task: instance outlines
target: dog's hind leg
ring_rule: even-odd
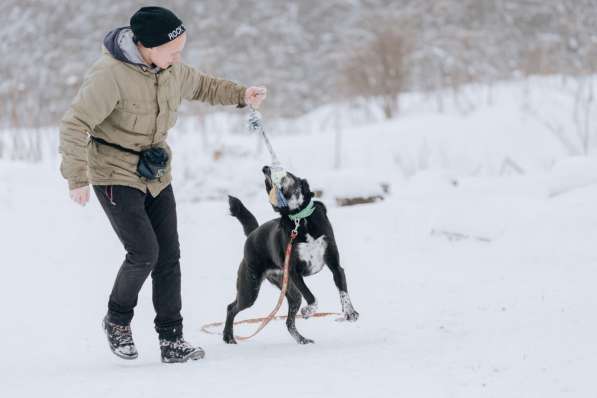
[[[295,326],[296,315],[300,307],[301,301],[301,294],[295,285],[289,280],[286,296],[289,308],[286,323],[287,328],[292,337],[300,344],[307,344],[314,343],[314,341],[306,338],[299,333]],[[267,276],[268,281],[269,281],[280,289],[282,288],[282,273],[277,273],[275,274],[271,273]]]
[[[307,302],[307,306],[303,307],[301,310],[301,315],[306,319],[316,313],[318,308],[316,299],[310,290],[305,283],[303,276],[295,272],[292,272],[291,275],[292,280],[300,292]]]
[[[241,311],[252,306],[257,298],[262,280],[261,275],[257,275],[251,271],[244,260],[243,260],[239,269],[237,280],[237,296],[235,300],[227,306],[227,315],[223,335],[223,340],[229,344],[236,344],[236,340],[234,339],[233,326],[235,316]]]

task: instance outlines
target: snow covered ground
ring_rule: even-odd
[[[244,239],[239,223],[228,215],[224,195],[237,194],[262,222],[274,217],[263,192],[260,168],[267,160],[265,153],[254,157],[255,138],[241,135],[223,135],[224,156],[212,163],[207,152],[198,155],[188,143],[199,141],[188,132],[171,138],[176,149],[174,190],[177,195],[182,254],[185,338],[204,347],[208,355],[203,361],[174,365],[160,363],[149,288],[143,289],[132,326],[140,357],[128,363],[110,354],[100,323],[123,250],[94,197],[85,209],[70,202],[55,159],[37,165],[0,161],[0,210],[3,280],[0,296],[4,318],[1,324],[0,396],[7,397],[237,397],[588,397],[597,395],[592,376],[597,363],[596,281],[597,277],[597,191],[595,162],[584,158],[567,159],[547,134],[541,138],[538,125],[526,125],[503,108],[464,117],[423,115],[346,131],[343,135],[343,162],[340,171],[332,169],[333,133],[279,136],[273,142],[289,169],[323,189],[346,273],[352,301],[362,317],[354,324],[326,319],[298,320],[298,329],[317,344],[297,346],[282,322],[273,323],[252,340],[230,347],[220,337],[199,332],[203,324],[223,320],[226,305],[234,298],[235,278]],[[403,153],[443,126],[456,134],[438,133],[447,146],[445,159],[461,151],[465,162],[447,161],[448,168],[432,162],[429,168],[407,176],[395,161],[397,153]],[[323,311],[339,311],[340,304],[329,270],[307,279]],[[391,184],[391,194],[376,204],[337,208],[334,195],[374,193],[381,181]],[[239,315],[238,319],[263,315],[273,307],[278,292],[266,282],[255,306]],[[531,171],[519,176],[499,176],[499,152],[510,145],[519,152],[503,152]],[[485,148],[495,157],[483,164],[485,172],[473,173],[469,166],[484,158],[479,148],[497,142],[505,145]],[[468,140],[471,132],[485,124],[488,142]],[[514,140],[527,127],[531,136]],[[514,128],[500,131],[499,120]],[[249,332],[254,326],[235,329],[240,334]],[[459,140],[471,147],[456,149]]]

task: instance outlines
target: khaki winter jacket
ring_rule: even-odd
[[[230,105],[244,105],[245,87],[226,80],[209,77],[184,64],[176,64],[156,74],[135,65],[117,60],[104,47],[102,57],[90,68],[76,97],[61,121],[60,128],[60,152],[62,156],[61,173],[68,181],[70,190],[90,184],[96,185],[125,185],[149,192],[155,197],[171,182],[171,160],[164,176],[154,181],[149,182],[135,173],[139,156],[90,140],[89,134],[115,144],[137,151],[154,146],[164,147],[172,160],[172,152],[166,142],[168,131],[176,122],[178,108],[182,99],[203,101],[211,104]]]

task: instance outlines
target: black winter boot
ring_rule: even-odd
[[[205,353],[201,347],[195,347],[185,341],[181,336],[175,339],[166,339],[160,338],[161,360],[165,363],[176,363],[185,362],[190,359],[195,360],[202,359],[205,355]]]
[[[103,318],[102,325],[106,334],[111,351],[117,356],[124,359],[135,359],[138,357],[138,353],[132,338],[132,334],[130,326],[126,326],[120,325],[110,322],[107,315]]]

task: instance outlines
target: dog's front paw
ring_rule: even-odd
[[[224,335],[223,339],[226,344],[237,344],[237,341],[235,340],[233,335]]]
[[[346,312],[342,315],[344,315],[344,320],[351,322],[355,322],[357,321],[359,317],[359,313],[355,310],[350,311],[352,312]]]
[[[301,314],[304,319],[307,319],[312,316],[316,313],[318,308],[317,303],[318,302],[313,302],[315,303],[306,306],[301,309]]]

